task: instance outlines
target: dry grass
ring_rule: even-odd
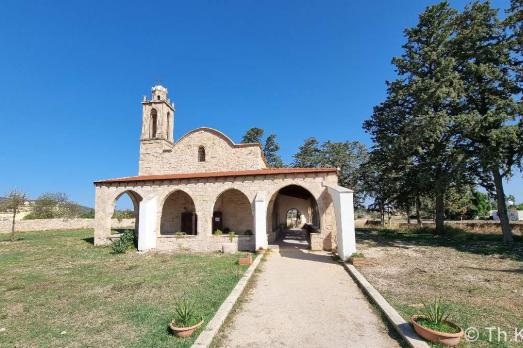
[[[450,304],[454,321],[464,328],[473,326],[479,329],[481,334],[479,341],[474,343],[464,343],[463,346],[498,347],[521,347],[523,342],[497,342],[497,330],[490,343],[487,327],[499,327],[507,332],[510,338],[514,338],[514,328],[523,329],[523,241],[519,237],[511,248],[501,244],[501,235],[478,235],[453,229],[444,237],[434,236],[429,229],[400,231],[374,229],[358,231],[357,235],[359,250],[372,261],[369,265],[359,267],[365,276],[406,319],[418,312],[422,302],[429,302],[437,296]]]
[[[8,236],[1,236],[0,243],[0,347],[32,347],[49,346],[72,347],[84,346],[99,347],[153,347],[190,346],[197,335],[190,339],[178,339],[169,334],[167,327],[173,315],[173,307],[178,297],[186,293],[197,302],[198,310],[206,321],[210,319],[238,281],[245,268],[236,265],[238,255],[140,254],[132,252],[123,255],[113,255],[110,248],[92,246],[92,230],[36,232],[18,234],[21,239],[15,242],[4,241]]]

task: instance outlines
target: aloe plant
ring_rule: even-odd
[[[194,302],[189,300],[188,298],[184,296],[178,302],[175,307],[175,324],[179,327],[188,327],[197,324],[201,319],[201,317],[197,315]]]
[[[440,299],[434,299],[433,303],[427,304],[423,302],[422,315],[429,321],[435,324],[439,324],[443,323],[447,321],[450,315],[448,312],[449,306],[441,301]]]

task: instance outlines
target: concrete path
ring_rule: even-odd
[[[273,250],[267,257],[267,261],[261,264],[261,270],[254,288],[227,330],[228,334],[221,345],[228,347],[399,347],[399,343],[389,336],[388,330],[355,283],[341,266],[335,263],[327,253],[313,253],[306,250],[307,246],[302,240],[299,232],[291,231],[277,249]]]

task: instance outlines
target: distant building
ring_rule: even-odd
[[[508,212],[510,222],[511,221],[523,221],[523,210],[510,210]],[[497,211],[492,211],[491,213],[493,220],[498,221],[500,220]]]

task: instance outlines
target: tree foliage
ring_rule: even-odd
[[[82,210],[80,206],[74,202],[70,201],[65,193],[61,193],[44,193],[41,195],[34,201],[32,211],[25,219],[40,219],[63,218],[73,218],[77,217],[81,214]]]
[[[262,145],[263,152],[266,160],[269,167],[275,167],[273,168],[281,167],[285,166],[279,154],[280,147],[277,142],[275,134],[271,134],[265,139],[265,143],[263,144],[264,129],[258,128],[250,128],[245,134],[242,139],[241,143],[257,143]]]
[[[463,216],[475,210],[484,214],[484,207],[474,206],[474,201],[480,198],[472,188],[481,183],[497,201],[499,215],[502,219],[502,228],[505,242],[513,241],[508,223],[502,179],[510,176],[515,165],[521,165],[522,148],[521,91],[521,18],[522,0],[513,0],[506,22],[501,21],[489,2],[474,1],[460,13],[444,2],[430,6],[420,15],[417,25],[405,31],[406,40],[401,56],[392,59],[398,74],[397,79],[387,83],[387,97],[384,102],[374,108],[371,118],[364,123],[364,128],[370,133],[374,143],[366,168],[366,189],[375,199],[375,205],[390,205],[410,212],[413,203],[419,211],[423,199],[434,199],[436,233],[443,233],[445,217]],[[376,182],[386,182],[382,187],[376,188]]]
[[[364,193],[360,172],[363,165],[367,160],[368,152],[366,147],[362,143],[355,141],[336,142],[328,141],[321,144],[314,138],[312,137],[306,139],[299,149],[297,153],[293,155],[294,160],[293,165],[295,167],[309,168],[322,167],[333,167],[338,169],[339,185],[355,190],[355,196],[354,200],[356,205],[360,205],[363,203]]]

